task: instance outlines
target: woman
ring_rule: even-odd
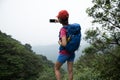
[[[55,69],[54,67],[55,71],[56,79],[59,80],[61,80],[61,76],[60,69],[63,64],[67,61],[68,75],[69,80],[73,80],[73,64],[75,56],[75,53],[70,54],[64,47],[66,46],[68,38],[67,40],[67,32],[65,28],[64,27],[69,27],[68,19],[69,17],[69,13],[65,10],[61,10],[58,14],[57,16],[58,20],[60,23],[60,25],[61,23],[63,27],[61,29],[60,28],[59,41],[58,42],[60,46],[59,51],[59,55],[57,60],[55,64]]]

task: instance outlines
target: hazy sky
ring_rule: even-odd
[[[0,0],[0,30],[5,33],[12,36],[12,38],[13,38],[19,41],[23,44],[28,43],[32,45],[44,45],[57,44],[58,39],[59,29],[61,28],[61,24],[55,23],[49,23],[49,19],[52,18],[56,18],[56,16],[60,10],[65,9],[69,12],[70,16],[69,19],[69,23],[78,23],[80,24],[82,29],[82,38],[84,35],[85,30],[91,26],[91,20],[87,15],[85,11],[86,9],[92,5],[91,1],[93,0],[56,0]]]

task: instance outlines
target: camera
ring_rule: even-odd
[[[57,23],[60,22],[56,19],[49,19],[49,22],[52,23]]]

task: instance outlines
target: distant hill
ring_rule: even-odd
[[[34,46],[33,45],[32,50],[38,54],[41,54],[47,57],[47,59],[52,61],[55,62],[56,58],[58,54],[57,55],[58,51],[58,45],[49,45],[47,46]]]

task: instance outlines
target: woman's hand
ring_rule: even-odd
[[[60,46],[62,42],[61,41],[60,39],[58,42],[58,43]]]
[[[65,36],[61,38],[62,39],[58,41],[59,45],[64,46],[65,47],[67,43],[66,36]]]

